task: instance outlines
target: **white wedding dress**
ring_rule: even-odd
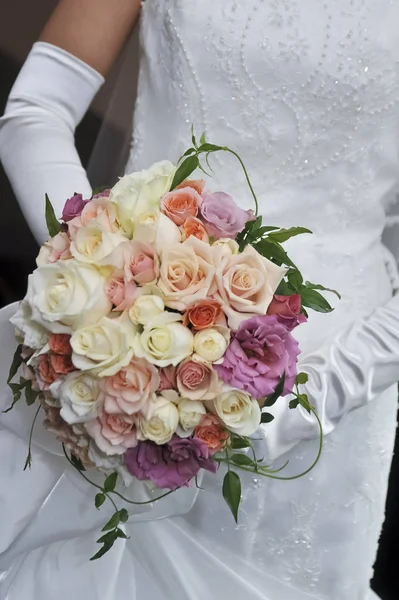
[[[399,179],[399,3],[386,0],[146,0],[141,21],[142,53],[133,145],[127,171],[137,170],[165,157],[174,161],[190,144],[190,127],[193,122],[198,135],[205,131],[208,141],[237,149],[248,168],[266,223],[286,227],[303,224],[314,234],[293,239],[287,246],[306,279],[338,289],[343,296],[329,316],[314,313],[298,333],[304,353],[318,348],[359,317],[386,303],[392,295],[392,283],[386,268],[386,253],[380,241],[386,222],[384,210],[393,200]],[[282,482],[243,476],[243,497],[239,523],[236,527],[221,495],[221,476],[204,475],[202,486],[206,491],[188,490],[136,515],[126,526],[130,539],[120,542],[100,561],[88,563],[100,525],[107,519],[106,509],[94,510],[92,489],[64,464],[38,431],[31,472],[22,472],[31,410],[22,406],[1,418],[0,460],[0,600],[126,600],[247,600],[370,600],[369,582],[381,527],[396,426],[397,390],[391,387],[372,402],[345,415],[326,440],[322,458],[315,470],[302,479]],[[230,192],[240,204],[252,207],[243,175],[232,156],[221,153],[210,158],[214,171],[212,187]],[[317,452],[317,440],[301,442],[275,465],[291,460],[285,474],[297,473],[311,463]],[[13,348],[12,329],[5,323],[13,308],[3,310],[0,375],[3,383]],[[1,407],[10,401],[9,393],[1,389]]]

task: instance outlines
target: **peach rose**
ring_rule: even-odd
[[[72,357],[59,354],[50,354],[49,358],[51,366],[57,378],[63,375],[65,375],[76,370],[70,358]]]
[[[229,436],[225,429],[221,420],[215,415],[208,413],[203,416],[201,423],[196,428],[194,434],[195,438],[199,439],[206,443],[212,455],[213,454],[223,449]]]
[[[106,197],[97,197],[97,198],[90,200],[84,207],[80,217],[83,226],[87,226],[91,222],[95,220],[102,229],[111,232],[119,231],[120,227],[120,224],[118,220],[117,209],[117,205]]]
[[[202,195],[205,185],[205,181],[203,180],[186,180],[177,186],[176,189],[192,188],[200,195]]]
[[[68,222],[68,233],[71,241],[75,241],[77,233],[79,229],[83,226],[80,216],[77,216]]]
[[[199,219],[194,217],[190,216],[185,221],[182,227],[183,239],[184,240],[191,236],[193,236],[209,244],[209,237],[203,224]]]
[[[221,390],[222,384],[216,372],[212,369],[211,365],[203,361],[188,359],[178,365],[176,376],[177,387],[182,397],[192,400],[210,400],[216,397]]]
[[[233,255],[225,255],[217,269],[215,277],[218,289],[218,293],[215,297],[222,303],[222,308],[228,319],[228,325],[233,331],[237,330],[241,322],[257,315],[265,315],[274,293],[285,274],[287,269],[278,266],[266,258],[262,257],[253,247],[247,245],[242,253]]]
[[[201,196],[191,187],[184,187],[167,193],[161,200],[161,208],[163,213],[177,225],[181,227],[188,217],[196,217],[198,213],[198,210],[202,202]]]
[[[184,316],[183,322],[186,326],[190,323],[194,329],[199,330],[205,329],[214,326],[219,319],[221,314],[221,305],[216,301],[207,297],[206,299],[198,301],[188,308]]]
[[[133,281],[126,282],[122,271],[116,270],[107,281],[105,287],[105,291],[108,298],[114,306],[114,311],[122,311],[131,307],[136,299],[137,293],[137,284]]]
[[[137,420],[135,415],[119,414],[109,414],[104,409],[100,409],[97,419],[85,423],[84,427],[89,435],[95,442],[98,448],[107,455],[117,455],[124,454],[128,448],[134,447],[138,444],[136,426]]]
[[[159,369],[160,382],[157,392],[161,392],[165,390],[175,390],[177,385],[176,380],[176,367],[170,366],[164,367]]]
[[[49,342],[50,350],[56,354],[68,356],[72,355],[72,349],[70,344],[70,340],[71,336],[67,334],[56,334],[52,333],[49,338]]]
[[[128,242],[124,242],[117,246],[113,252],[102,262],[105,264],[114,266],[123,273],[124,278],[127,283],[134,281],[140,285],[147,285],[156,281],[158,273],[158,266],[156,256],[152,246],[143,242],[133,241]]]
[[[70,240],[66,232],[60,232],[52,238],[51,238],[42,246],[36,259],[36,263],[38,267],[48,264],[56,262],[59,260],[66,260],[72,258],[70,251]]]
[[[113,376],[101,380],[100,384],[102,392],[100,397],[104,403],[104,408],[107,413],[111,415],[120,414],[132,415],[139,412],[147,418],[150,418],[151,401],[153,395],[159,387],[160,377],[156,368],[144,359],[140,359],[134,358],[130,363]]]
[[[214,281],[215,269],[214,257],[209,245],[192,236],[180,244],[173,244],[162,251],[161,258],[160,278],[158,282],[158,287],[164,295],[165,306],[182,311],[192,303],[205,298],[215,291]]]

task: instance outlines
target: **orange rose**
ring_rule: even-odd
[[[177,186],[176,189],[183,189],[187,187],[189,187],[193,189],[200,195],[202,195],[205,185],[205,181],[203,180],[186,180]]]
[[[39,385],[41,389],[48,389],[49,384],[53,383],[57,379],[57,375],[54,370],[50,362],[48,354],[44,354],[39,357],[39,364],[38,371],[39,381]]]
[[[49,357],[51,367],[55,375],[55,379],[70,372],[75,371],[75,368],[69,356],[65,356],[57,354],[54,354]]]
[[[210,299],[205,299],[197,302],[190,307],[188,309],[184,316],[183,323],[187,326],[190,322],[194,329],[199,330],[206,329],[215,325],[221,313],[221,306],[217,301]]]
[[[54,334],[54,333],[50,335],[49,344],[51,351],[57,354],[68,356],[72,355],[72,349],[70,344],[70,340],[71,336],[67,334]]]
[[[209,237],[203,224],[198,218],[193,217],[189,216],[185,221],[182,227],[183,233],[183,239],[187,239],[188,237],[193,236],[209,244]]]
[[[213,454],[223,449],[229,436],[229,435],[225,430],[224,426],[221,420],[215,415],[208,413],[202,417],[200,425],[196,427],[194,434],[196,438],[204,442],[208,447],[211,454]]]
[[[167,193],[162,199],[161,204],[162,212],[178,226],[182,226],[188,217],[196,217],[198,213],[198,209],[202,202],[201,196],[192,187],[186,187]]]

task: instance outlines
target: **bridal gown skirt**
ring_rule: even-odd
[[[375,597],[368,588],[384,510],[384,502],[395,431],[396,391],[390,390],[369,406],[349,414],[327,439],[322,459],[316,469],[303,479],[287,482],[264,480],[243,476],[243,497],[239,523],[235,524],[221,497],[220,487],[222,474],[203,478],[201,486],[204,490],[186,489],[134,515],[125,526],[130,539],[118,541],[110,552],[98,561],[90,562],[101,528],[111,514],[105,506],[98,512],[93,503],[95,491],[66,462],[53,438],[38,426],[34,438],[32,470],[23,471],[29,430],[34,411],[21,401],[12,412],[0,417],[0,600],[162,600],[200,600],[204,598],[238,600],[370,600]],[[0,407],[3,411],[11,401],[5,382],[15,345],[12,328],[7,322],[16,306],[0,310]],[[317,451],[317,441],[299,444],[288,456],[292,463],[286,470],[293,473],[309,464]]]

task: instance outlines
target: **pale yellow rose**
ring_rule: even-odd
[[[129,317],[134,324],[146,325],[152,320],[163,312],[165,307],[162,298],[156,295],[149,295],[145,294],[138,297],[129,311]]]
[[[133,355],[133,345],[136,334],[136,329],[127,316],[124,314],[117,318],[111,318],[105,317],[95,325],[86,327],[78,330],[72,335],[70,342],[73,350],[72,359],[74,366],[82,371],[90,371],[100,377],[112,376],[130,363]]]
[[[229,342],[226,336],[216,328],[210,328],[208,329],[202,330],[196,333],[194,339],[194,350],[197,355],[206,361],[213,363],[220,360],[223,357]]]
[[[70,250],[72,255],[78,260],[85,263],[100,264],[104,264],[105,257],[109,256],[118,245],[126,241],[126,237],[117,232],[113,233],[102,228],[94,222],[94,223],[87,226],[82,226],[77,230],[75,238],[71,243]]]
[[[239,246],[237,242],[233,239],[227,238],[220,238],[212,244],[213,248],[221,247],[223,255],[234,255],[239,253]]]
[[[171,402],[161,395],[162,396],[157,396],[151,407],[151,417],[149,420],[143,419],[140,420],[140,428],[142,437],[160,445],[167,443],[173,436],[177,429],[179,422],[179,415],[178,410],[174,403]]]
[[[185,433],[192,432],[201,422],[203,417],[206,413],[205,407],[203,403],[199,401],[195,401],[183,398],[178,404],[179,420],[181,426]]]
[[[228,325],[233,331],[237,330],[241,322],[257,315],[265,315],[274,293],[288,269],[276,265],[268,259],[263,257],[252,247],[247,245],[241,254],[225,255],[217,268],[215,277],[218,289],[215,298],[219,300],[228,319]]]
[[[167,247],[160,253],[160,274],[158,285],[164,296],[165,305],[176,310],[183,311],[190,305],[211,295],[214,290],[214,277],[216,268],[212,251],[209,245],[193,236],[191,236],[181,244],[174,244]]]
[[[256,431],[259,426],[261,418],[261,410],[257,401],[253,399],[250,395],[242,391],[234,389],[226,389],[226,391],[220,395],[210,404],[215,412],[223,422],[229,430],[240,435],[246,436],[251,435]]]

